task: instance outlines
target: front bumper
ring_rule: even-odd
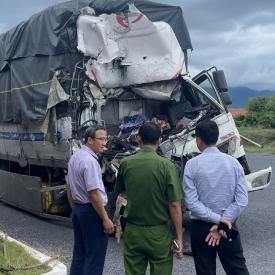
[[[271,181],[272,172],[272,168],[271,166],[266,169],[260,170],[256,172],[246,175],[246,181],[247,187],[249,192],[254,191],[260,190],[265,188],[270,185]]]

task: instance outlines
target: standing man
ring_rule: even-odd
[[[101,126],[96,126],[87,129],[85,135],[85,143],[80,150],[71,157],[68,166],[68,181],[69,185],[68,194],[68,198],[72,200],[72,219],[74,230],[74,245],[73,256],[70,273],[72,275],[101,275],[103,271],[104,263],[107,247],[108,238],[107,234],[111,234],[114,230],[114,226],[112,222],[109,218],[104,207],[107,203],[107,196],[102,179],[102,175],[101,168],[98,162],[97,154],[101,153],[104,151],[107,140],[107,134],[105,128]]]
[[[182,218],[181,201],[183,194],[178,174],[174,165],[168,160],[157,155],[156,151],[161,141],[160,136],[161,132],[159,126],[153,123],[147,122],[140,127],[137,140],[141,148],[141,151],[122,160],[118,173],[115,189],[115,194],[117,195],[122,192],[126,192],[127,198],[127,205],[125,209],[124,216],[126,223],[124,235],[124,263],[126,275],[145,275],[147,266],[149,261],[151,275],[167,275],[172,274],[173,256],[171,249],[172,245],[172,235],[168,223],[170,217],[175,227],[178,249],[175,251],[178,258],[182,257],[182,249],[183,245],[182,236]]]
[[[202,153],[198,156],[193,158],[187,162],[184,172],[184,184],[185,198],[187,206],[191,212],[192,223],[191,224],[191,244],[195,265],[196,271],[198,275],[216,275],[216,256],[218,252],[221,263],[227,275],[245,275],[249,274],[246,266],[241,243],[239,235],[234,241],[226,238],[221,238],[222,231],[218,231],[218,223],[226,224],[230,228],[232,223],[233,228],[237,228],[235,222],[245,207],[248,203],[248,198],[243,168],[236,159],[226,154],[222,153],[216,148],[216,144],[219,134],[218,125],[213,121],[207,120],[198,124],[195,131],[197,146]]]

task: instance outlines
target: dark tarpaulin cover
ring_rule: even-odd
[[[49,90],[54,72],[57,70],[62,70],[72,76],[75,64],[83,58],[82,54],[77,51],[77,42],[76,21],[79,14],[79,9],[88,6],[94,8],[97,14],[108,13],[118,13],[128,10],[128,4],[132,3],[152,21],[165,21],[171,25],[184,52],[192,48],[189,34],[182,15],[182,11],[180,7],[170,6],[142,0],[96,0],[92,1],[86,0],[80,0],[78,1],[70,1],[52,6],[39,13],[32,16],[26,21],[20,24],[6,33],[0,35],[0,122],[4,122],[21,123],[26,126],[30,125],[33,121],[43,121],[45,117]]]

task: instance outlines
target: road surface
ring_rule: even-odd
[[[251,275],[275,275],[275,178],[274,174],[271,185],[267,189],[249,194],[249,205],[240,218],[238,223],[248,267]],[[41,219],[29,214],[0,203],[0,230],[5,231],[9,235],[49,255],[55,256],[59,255],[61,260],[68,266],[70,265],[73,243],[73,232],[71,227],[54,222]],[[111,238],[109,242],[104,271],[104,275],[123,275],[122,244],[117,244],[115,240]],[[265,168],[271,164],[275,173],[275,155],[265,154],[248,154],[248,160],[251,167],[254,170]],[[180,274],[193,275],[195,272],[192,257],[186,255],[184,259],[179,261],[175,259],[174,270],[173,274],[177,275]],[[218,262],[218,275],[225,274]],[[188,229],[188,221],[186,226]]]

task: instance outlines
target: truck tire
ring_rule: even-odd
[[[239,163],[240,163],[244,170],[245,175],[247,175],[251,173],[251,170],[250,169],[245,155],[239,158],[238,159]]]

